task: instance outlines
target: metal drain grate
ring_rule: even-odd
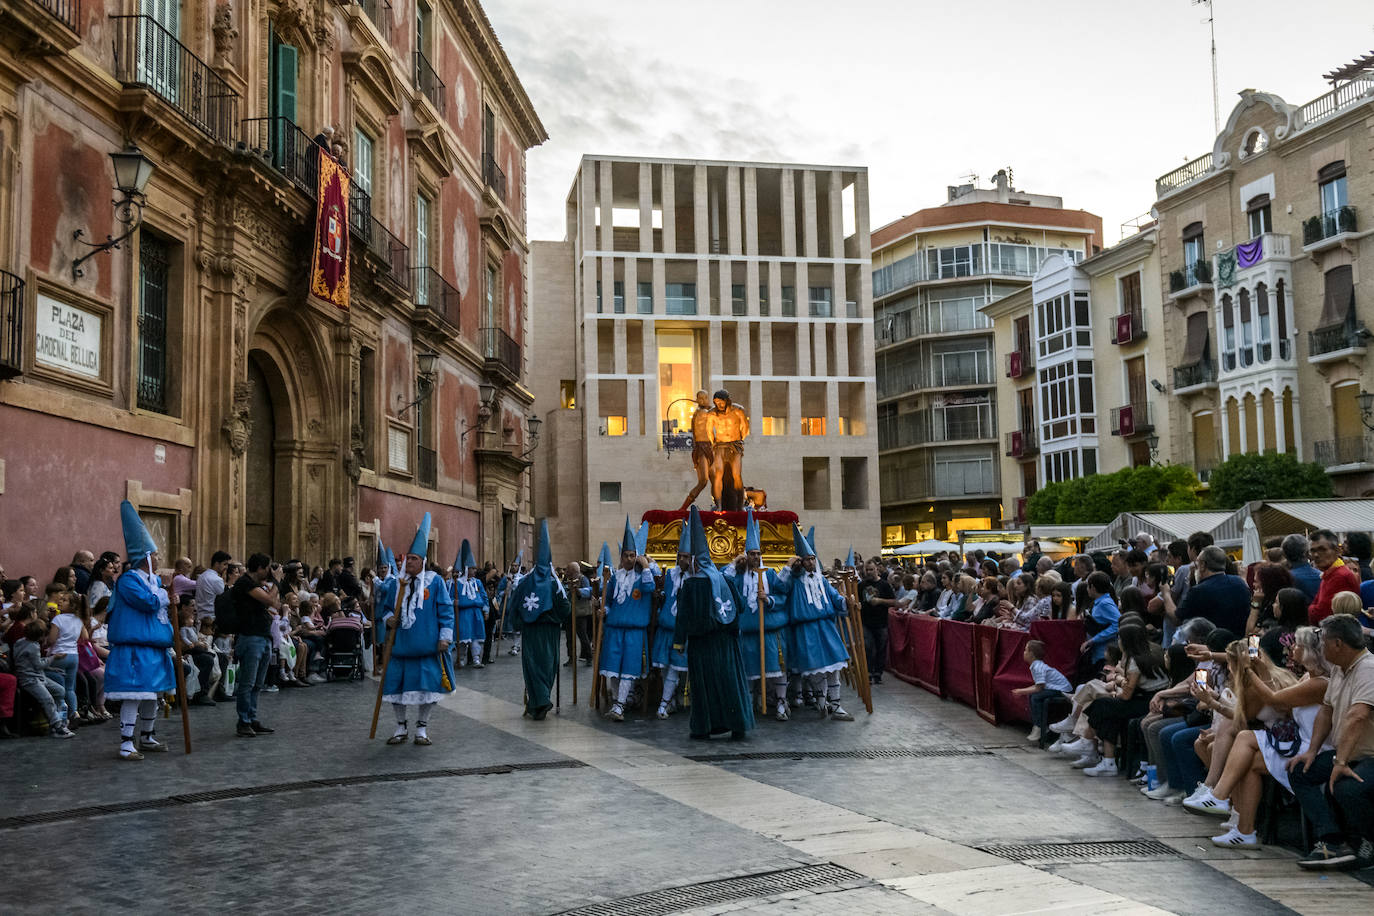
[[[780,870],[673,888],[597,903],[564,912],[559,916],[660,916],[700,907],[817,888],[847,882],[868,880],[863,875],[829,863]]]
[[[882,747],[841,750],[803,750],[791,751],[685,755],[690,760],[709,763],[739,761],[823,759],[869,759],[990,756],[989,752],[983,748],[961,747],[912,748],[902,747]]]
[[[170,808],[182,805],[239,799],[314,789],[456,777],[508,774],[517,771],[584,768],[588,765],[582,761],[570,760],[508,764],[468,768],[456,768],[325,778],[303,781],[185,793],[159,799],[151,799],[36,813],[0,818],[0,829],[10,829],[83,819],[100,816]]]
[[[1150,839],[1070,843],[1042,843],[995,845],[977,847],[982,851],[1002,858],[1020,862],[1080,862],[1098,860],[1126,858],[1130,859],[1180,856],[1177,850],[1160,841]]]

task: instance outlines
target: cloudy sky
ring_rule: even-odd
[[[983,0],[936,4],[891,0],[484,0],[484,5],[551,138],[528,155],[530,238],[563,238],[564,201],[582,154],[745,159],[868,166],[873,228],[945,198],[945,188],[973,172],[983,185],[998,168],[1011,166],[1018,189],[1062,196],[1066,206],[1100,214],[1109,243],[1118,239],[1120,224],[1150,209],[1155,177],[1210,149],[1214,138],[1207,12],[1191,0],[1061,0],[1056,4]],[[1266,89],[1298,105],[1328,90],[1320,75],[1374,48],[1374,15],[1367,0],[1312,0],[1299,6],[1277,0],[1216,0],[1222,123],[1243,87]]]

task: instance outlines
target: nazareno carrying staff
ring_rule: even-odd
[[[516,584],[510,596],[509,606],[523,635],[522,666],[526,698],[524,715],[542,721],[554,704],[550,698],[559,674],[559,658],[563,626],[569,620],[571,609],[568,595],[552,567],[552,556],[546,519],[540,519],[534,569]]]

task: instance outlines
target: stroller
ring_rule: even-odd
[[[329,622],[325,632],[325,664],[327,681],[346,677],[350,681],[363,679],[363,623],[355,617],[337,613]]]

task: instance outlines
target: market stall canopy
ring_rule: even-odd
[[[937,540],[927,540],[914,544],[906,545],[896,548],[892,553],[903,556],[928,555],[941,552],[959,552],[959,545]]]
[[[1352,531],[1367,532],[1374,528],[1374,498],[1350,498],[1321,500],[1267,501],[1251,507],[1250,513],[1255,519],[1260,538],[1265,538],[1326,528],[1342,535]]]
[[[1232,510],[1201,512],[1123,512],[1097,534],[1086,546],[1086,551],[1107,550],[1116,548],[1120,539],[1132,540],[1141,531],[1153,536],[1157,545],[1163,547],[1173,540],[1185,540],[1192,534],[1199,531],[1211,534],[1218,545],[1224,546],[1240,544],[1242,513]]]

